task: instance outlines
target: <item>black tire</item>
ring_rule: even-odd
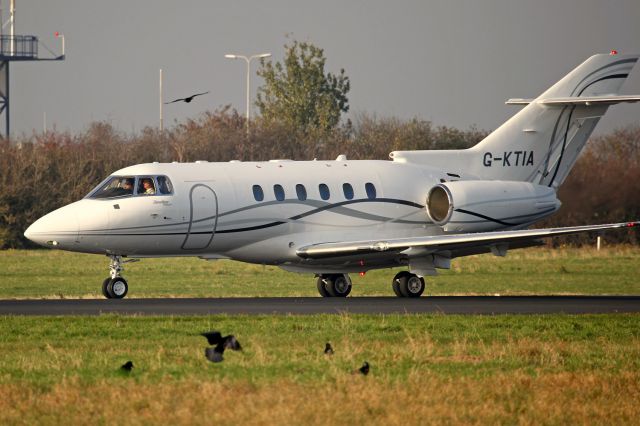
[[[331,297],[331,296],[327,290],[324,280],[323,276],[318,276],[317,281],[317,287],[318,291],[322,297]]]
[[[326,288],[329,293],[332,297],[346,297],[350,294],[352,287],[351,281],[347,274],[338,274],[330,276],[326,283]]]
[[[115,278],[110,280],[107,286],[107,291],[110,297],[116,299],[121,299],[125,297],[128,292],[128,286],[127,282],[124,278],[120,277]]]
[[[407,271],[400,271],[393,279],[392,284],[392,288],[394,292],[397,297],[407,297],[407,296],[403,294],[400,288],[400,285],[403,279],[404,280],[406,281],[407,276],[408,276],[412,275]]]
[[[102,293],[104,297],[108,299],[111,298],[111,297],[108,291],[107,290],[108,284],[110,283],[111,279],[110,277],[104,280],[102,284]]]
[[[407,277],[400,280],[400,290],[404,297],[416,298],[421,296],[425,289],[425,282],[423,278],[418,276],[414,274],[410,274]]]

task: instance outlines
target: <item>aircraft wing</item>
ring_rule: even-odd
[[[586,106],[611,105],[621,103],[631,103],[640,102],[640,95],[608,95],[603,96],[587,96],[571,97],[549,98],[536,100],[532,99],[513,98],[506,101],[505,104],[510,105],[527,105],[533,102],[548,106],[584,105]]]
[[[378,240],[333,242],[321,243],[300,247],[295,253],[300,257],[306,259],[313,259],[385,252],[400,252],[412,248],[423,248],[434,252],[448,250],[486,246],[508,243],[530,241],[546,237],[553,237],[563,235],[620,228],[630,228],[640,225],[640,222],[625,222],[620,223],[556,228],[515,230],[478,233],[455,234]]]

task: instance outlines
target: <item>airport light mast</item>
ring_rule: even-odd
[[[9,106],[10,80],[10,62],[17,61],[61,61],[65,59],[65,43],[63,34],[56,32],[55,36],[61,40],[62,46],[62,54],[57,56],[47,48],[53,57],[38,58],[38,49],[39,41],[37,36],[31,35],[15,35],[15,0],[9,0],[10,7],[9,28],[9,35],[2,34],[1,30],[4,25],[0,25],[0,115],[5,114],[5,138],[9,139],[10,133],[10,110]]]
[[[244,59],[247,65],[246,82],[246,131],[249,135],[250,106],[250,63],[253,59],[270,57],[272,53],[263,53],[259,54],[253,55],[249,57],[242,55],[230,54],[226,54],[224,58],[231,59]]]

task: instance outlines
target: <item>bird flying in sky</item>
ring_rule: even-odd
[[[208,91],[206,92],[199,93],[183,98],[176,99],[174,100],[169,102],[165,102],[165,104],[169,104],[182,101],[186,103],[190,103],[195,97],[207,94],[210,92]]]

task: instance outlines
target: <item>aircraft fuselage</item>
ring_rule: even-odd
[[[102,198],[87,197],[53,212],[36,222],[28,231],[29,238],[62,249],[86,253],[109,254],[132,257],[197,256],[205,258],[228,258],[247,262],[316,269],[319,262],[304,260],[295,254],[296,248],[319,241],[337,241],[436,235],[443,231],[430,221],[425,211],[425,197],[429,189],[442,180],[452,179],[446,173],[434,169],[388,161],[363,160],[359,161],[296,161],[279,160],[266,162],[190,163],[158,163],[137,165],[116,171],[112,176],[138,178],[167,176],[173,186],[172,194],[140,194]],[[358,259],[344,260],[356,262],[350,269],[366,270],[372,267],[394,266],[395,261],[376,262],[376,255],[369,255],[370,264],[358,264]]]

